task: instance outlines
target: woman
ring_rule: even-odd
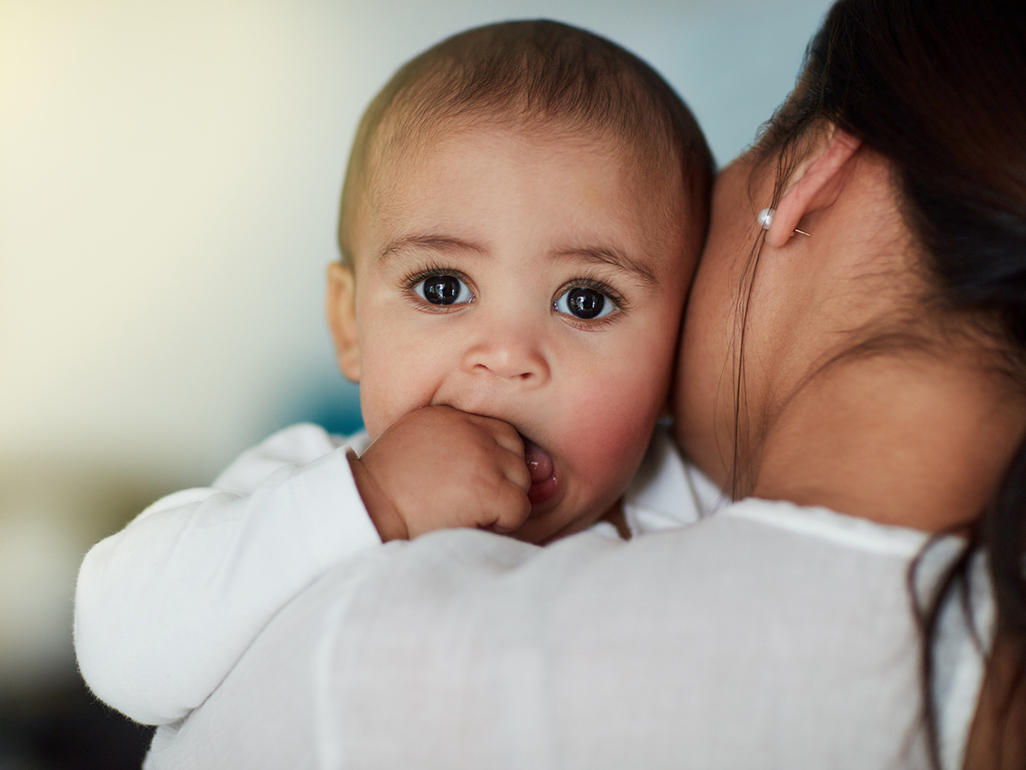
[[[447,531],[388,546],[341,565],[283,609],[207,703],[176,729],[158,733],[149,766],[488,767],[1009,767],[1023,764],[1026,510],[1026,159],[1026,18],[1011,2],[841,0],[812,44],[798,87],[753,149],[723,171],[717,183],[710,235],[687,311],[675,406],[677,441],[697,466],[739,500],[693,526],[619,544],[581,534],[543,549],[477,531]]]
[[[1026,11],[1012,3],[923,3],[879,1],[837,3],[811,47],[800,82],[753,149],[721,173],[716,186],[711,233],[690,300],[678,380],[677,439],[687,455],[736,497],[751,496],[825,507],[879,523],[966,535],[969,543],[937,589],[943,594],[963,586],[972,552],[986,553],[993,581],[999,643],[990,657],[989,677],[977,714],[969,766],[1023,764],[1024,668],[1023,641],[1026,630],[1026,399]],[[927,599],[920,611],[925,640],[938,638],[938,601]],[[925,699],[934,763],[944,736],[933,699]],[[927,644],[923,672],[928,682],[938,662]]]

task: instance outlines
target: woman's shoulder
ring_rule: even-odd
[[[766,528],[789,533],[796,539],[830,542],[842,547],[879,554],[914,558],[933,539],[945,544],[941,548],[956,548],[964,541],[957,537],[935,537],[930,533],[905,527],[877,523],[861,517],[818,506],[807,506],[781,500],[773,500],[751,497],[721,507],[717,514],[739,521],[744,521],[757,528]]]

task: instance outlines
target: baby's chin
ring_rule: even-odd
[[[577,533],[584,531],[603,518],[603,513],[582,512],[570,512],[562,511],[558,508],[536,516],[533,510],[531,516],[520,529],[510,534],[516,539],[538,545],[545,545]]]

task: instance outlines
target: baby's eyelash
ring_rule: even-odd
[[[402,289],[406,290],[410,290],[419,283],[427,278],[440,275],[451,275],[469,284],[469,278],[461,271],[456,269],[445,267],[439,263],[429,263],[419,268],[411,271],[407,273],[401,278],[399,283]]]
[[[630,304],[626,298],[614,288],[607,283],[597,278],[586,275],[571,280],[564,284],[560,289],[557,296],[569,290],[576,288],[587,288],[603,294],[613,301],[621,311],[625,311],[630,308]]]

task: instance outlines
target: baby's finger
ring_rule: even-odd
[[[513,426],[499,419],[468,413],[467,417],[475,424],[487,431],[497,445],[523,458],[525,449],[523,439]]]
[[[500,467],[505,478],[516,487],[526,493],[530,489],[532,482],[531,473],[522,456],[512,452],[507,452],[501,459]]]
[[[525,446],[524,441],[520,434],[512,426],[507,423],[496,421],[493,434],[496,444],[517,456],[522,464],[525,452]]]
[[[520,528],[531,512],[531,504],[524,490],[512,484],[501,485],[496,491],[492,509],[495,516],[494,520],[489,529],[501,534],[507,534],[515,531]]]

